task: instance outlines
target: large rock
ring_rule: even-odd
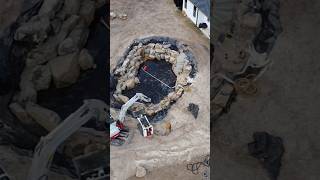
[[[22,106],[18,103],[11,103],[9,106],[9,107],[11,111],[19,120],[22,124],[26,125],[30,125],[34,123],[34,121],[32,119]]]
[[[74,41],[72,40],[74,39],[68,38],[67,38],[59,44],[58,49],[58,55],[62,56],[68,54],[72,53],[77,51],[78,49]]]
[[[153,126],[154,130],[154,134],[160,136],[166,136],[170,134],[171,132],[171,123],[168,121],[163,121],[161,122],[155,123]]]
[[[92,56],[90,54],[87,49],[82,49],[79,56],[79,64],[82,70],[87,70],[95,67],[94,60]]]
[[[78,48],[78,49],[82,49],[86,43],[89,35],[89,29],[87,25],[86,25],[84,20],[82,18],[75,27],[70,33],[68,37],[71,38]]]
[[[41,90],[45,90],[49,88],[51,83],[51,72],[48,64],[44,65],[42,65],[36,66],[33,70],[32,81],[36,90],[38,91]]]
[[[115,99],[119,102],[123,103],[123,104],[129,101],[129,98],[128,97],[121,94],[115,94],[113,95]]]
[[[79,12],[80,18],[81,16],[84,20],[86,25],[89,26],[93,20],[94,18],[95,10],[96,6],[95,8],[95,2],[90,0],[83,0],[81,4],[80,10]]]
[[[63,18],[67,16],[78,14],[80,9],[81,1],[79,0],[65,0],[64,6],[63,7],[61,11],[62,11],[63,17]]]
[[[35,16],[33,19],[26,23],[21,25],[16,31],[14,35],[14,39],[18,41],[30,41],[34,42],[39,43],[43,41],[47,38],[47,32],[49,31],[50,25],[50,20],[48,16],[38,17],[40,16]]]
[[[186,61],[186,55],[184,53],[180,53],[177,58],[176,61],[176,65],[175,63],[172,67],[172,69],[176,76],[178,76],[183,70],[184,65]]]
[[[147,172],[145,168],[141,166],[137,166],[136,171],[136,177],[141,178],[145,176],[146,176]]]
[[[32,119],[39,123],[40,125],[50,132],[51,131],[56,127],[57,127],[61,120],[61,119],[58,114],[53,111],[50,110],[40,106],[34,103],[30,102],[26,103],[26,110],[28,114],[32,117]]]
[[[26,81],[22,83],[20,81],[20,90],[21,90],[17,95],[17,101],[22,104],[24,104],[29,101],[32,102],[37,102],[37,92],[35,88],[33,83],[30,81]]]
[[[48,38],[48,40],[43,44],[32,50],[28,55],[28,57],[26,61],[26,66],[33,67],[36,65],[40,65],[45,63],[50,60],[56,57],[58,53],[57,52],[57,48],[58,46],[67,36],[75,27],[79,21],[79,16],[73,15],[63,22],[60,32],[55,36]]]
[[[50,61],[49,64],[52,74],[55,86],[58,88],[66,87],[76,82],[80,74],[80,67],[78,63],[78,53],[74,53],[72,54],[67,55],[63,56],[60,56]]]
[[[64,2],[64,0],[44,0],[42,5],[38,13],[39,16],[43,16],[47,15],[52,18],[53,16],[54,18],[55,13],[60,9]],[[66,0],[68,1],[70,0]]]
[[[127,90],[134,88],[135,86],[135,78],[130,78],[132,79],[128,79],[125,83],[126,89],[129,89]]]
[[[33,87],[36,91],[48,89],[50,85],[51,81],[51,72],[48,65],[37,65],[34,67],[25,67],[20,77],[20,88],[21,90],[25,89],[26,86],[28,86],[32,85]]]

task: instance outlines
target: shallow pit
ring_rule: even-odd
[[[155,104],[159,103],[159,102],[171,92],[173,92],[176,81],[176,76],[172,70],[172,65],[169,63],[165,61],[150,60],[142,64],[139,69],[137,76],[139,79],[140,83],[136,85],[133,89],[127,90],[126,89],[123,93],[124,95],[130,98],[134,96],[137,92],[142,93],[151,98],[151,102]],[[164,83],[160,82],[151,76],[152,75],[158,79]],[[150,73],[151,75],[147,74]]]

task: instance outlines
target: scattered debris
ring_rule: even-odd
[[[125,13],[118,13],[118,14],[112,11],[110,13],[110,19],[113,20],[117,18],[117,17],[122,20],[126,20],[127,18],[127,14]]]
[[[140,166],[137,166],[136,171],[136,177],[141,178],[145,176],[146,176],[147,172],[147,171],[144,167]]]
[[[123,20],[126,20],[127,18],[127,14],[123,13],[119,13],[121,14],[118,14],[118,17]]]
[[[187,170],[191,171],[192,173],[196,175],[200,173],[201,169],[201,166],[207,167],[205,171],[206,172],[208,173],[209,171],[206,170],[209,168],[210,168],[210,156],[208,155],[203,159],[205,160],[193,163],[187,164]],[[207,177],[210,174],[206,174]]]
[[[110,12],[110,17],[111,19],[115,19],[117,16],[115,12]]]
[[[269,175],[272,180],[276,180],[279,175],[280,171],[281,163],[281,159],[283,155],[284,151],[283,143],[281,138],[273,136],[265,132],[255,132],[253,135],[254,142],[249,143],[248,146],[249,153],[260,161],[267,170]]]
[[[190,103],[188,107],[188,109],[192,114],[195,118],[196,119],[197,119],[199,110],[199,106],[193,103]]]

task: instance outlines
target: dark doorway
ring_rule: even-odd
[[[179,10],[182,10],[183,2],[183,0],[174,0],[174,2],[176,6]]]

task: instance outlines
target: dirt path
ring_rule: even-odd
[[[218,120],[214,129],[214,149],[215,159],[214,172],[211,173],[212,179],[225,180],[243,179],[248,180],[268,180],[266,173],[261,167],[257,160],[249,156],[246,144],[251,141],[253,132],[258,131],[265,131],[283,138],[286,151],[282,161],[283,165],[280,173],[279,180],[298,180],[302,179],[311,180],[319,179],[320,175],[319,169],[320,163],[320,145],[319,141],[320,133],[320,113],[319,109],[320,103],[317,99],[319,98],[320,86],[318,82],[320,81],[319,49],[320,43],[318,36],[320,29],[320,17],[319,12],[320,6],[320,2],[315,0],[309,1],[298,0],[296,1],[282,0],[281,17],[284,30],[280,36],[275,46],[270,58],[274,60],[274,65],[259,82],[260,93],[255,97],[246,98],[239,96],[237,102],[233,104],[229,114],[225,115]]]

